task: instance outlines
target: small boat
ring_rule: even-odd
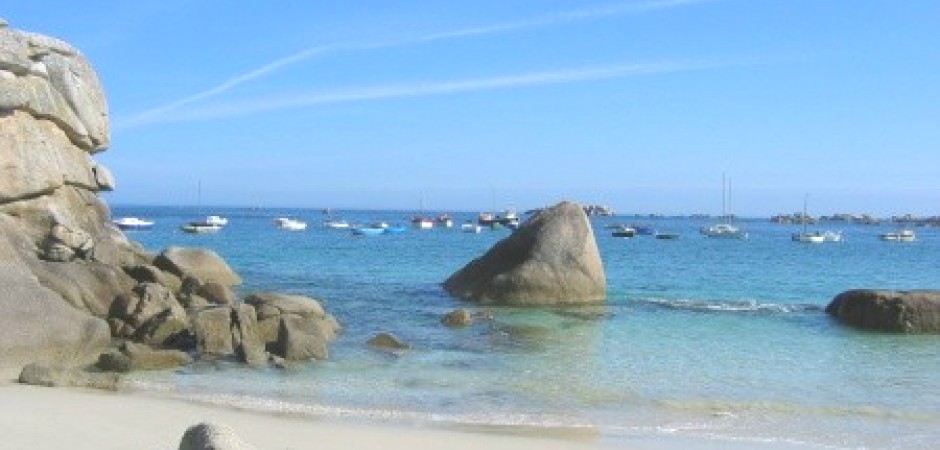
[[[333,220],[329,219],[322,222],[322,226],[325,228],[334,229],[349,229],[350,225],[347,221],[343,220]]]
[[[825,231],[823,234],[824,241],[829,242],[842,242],[843,236],[841,231]]]
[[[650,226],[644,225],[636,225],[631,228],[635,229],[637,235],[656,235],[656,230]]]
[[[224,226],[228,224],[228,219],[221,216],[215,215],[206,216],[205,223],[215,225]]]
[[[489,226],[496,222],[497,219],[493,213],[485,212],[479,214],[477,221],[479,225],[485,226]]]
[[[403,233],[408,230],[405,226],[399,225],[396,225],[392,226],[388,226],[384,229],[384,233],[387,234],[398,234]]]
[[[822,233],[818,232],[813,232],[811,233],[805,232],[791,234],[791,240],[795,242],[808,243],[822,243],[826,241],[825,237]]]
[[[383,234],[386,232],[387,228],[378,227],[370,226],[365,226],[363,227],[352,227],[351,231],[353,235],[362,236],[375,236]]]
[[[636,235],[636,231],[634,228],[626,226],[622,226],[612,232],[611,235],[614,237],[627,238],[631,238]]]
[[[182,226],[181,225],[181,230],[187,233],[195,234],[199,234],[212,233],[217,232],[222,229],[222,226],[215,224],[208,223],[204,221],[200,222],[191,222]]]
[[[728,239],[737,239],[744,240],[748,238],[748,233],[735,226],[728,222],[716,224],[708,227],[702,227],[700,230],[701,234],[711,238]],[[730,213],[730,202],[731,192],[730,181],[727,181],[723,173],[722,180],[722,219],[728,221],[734,216]]]
[[[804,198],[804,208],[801,217],[802,231],[799,233],[795,233],[791,235],[791,241],[805,243],[821,243],[826,242],[825,236],[820,232],[807,232],[807,223],[808,219],[807,208],[808,194],[806,194]]]
[[[295,219],[285,217],[275,218],[275,224],[277,228],[286,230],[291,231],[300,231],[305,230],[307,226],[306,222]]]
[[[676,240],[680,239],[680,235],[676,233],[657,233],[653,236],[657,239],[664,240]]]
[[[467,222],[461,225],[461,231],[465,233],[480,233],[482,230],[482,226],[475,224],[471,221],[467,221]]]
[[[434,221],[430,219],[424,217],[418,216],[414,216],[411,220],[412,225],[416,228],[421,229],[432,229],[434,226]]]
[[[748,233],[743,231],[739,228],[730,224],[718,224],[708,227],[704,227],[699,231],[708,237],[714,238],[735,239],[748,239]]]
[[[144,230],[152,228],[155,222],[135,217],[123,217],[112,221],[112,223],[120,229],[123,230]]]
[[[389,226],[388,223],[379,221],[380,222],[371,222],[367,227],[376,228],[386,229],[390,227]]]
[[[913,230],[908,229],[904,229],[897,232],[886,233],[879,235],[880,239],[884,241],[907,242],[912,242],[916,241],[916,235]]]
[[[436,220],[437,224],[445,228],[452,228],[454,225],[454,221],[450,216],[446,214],[441,214]]]

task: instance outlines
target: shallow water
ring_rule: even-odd
[[[180,224],[198,217],[195,209],[116,206],[114,216],[144,216],[158,221],[154,230],[128,234],[153,251],[171,245],[204,246],[219,252],[246,280],[240,291],[277,290],[317,297],[344,324],[344,332],[332,347],[330,360],[283,371],[249,369],[226,363],[200,365],[180,371],[134,374],[140,389],[170,391],[195,398],[254,408],[320,416],[427,424],[597,427],[605,440],[635,442],[671,437],[747,447],[785,445],[831,448],[928,448],[940,437],[940,336],[910,336],[869,333],[842,327],[822,312],[831,297],[850,288],[940,288],[940,230],[919,228],[916,243],[885,243],[876,237],[888,227],[842,225],[847,241],[820,245],[797,244],[788,238],[798,227],[748,220],[749,241],[712,240],[696,233],[705,220],[596,218],[593,223],[608,278],[608,301],[606,307],[577,309],[493,309],[494,319],[457,331],[439,324],[442,313],[466,305],[443,294],[441,281],[510,232],[503,230],[470,235],[454,230],[409,231],[399,235],[363,237],[317,227],[322,218],[318,210],[213,209],[231,222],[219,234],[194,236],[177,231]],[[612,238],[603,225],[612,222],[648,223],[662,231],[682,233],[678,241]],[[372,351],[363,342],[379,331],[391,331],[412,345],[412,350],[395,354]],[[411,211],[340,211],[333,214],[352,221],[406,222]],[[311,223],[307,232],[289,232],[273,228],[273,217],[297,216]],[[457,224],[474,214],[455,214]]]

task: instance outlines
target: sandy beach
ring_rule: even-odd
[[[511,434],[336,423],[314,419],[283,416],[230,409],[138,394],[27,386],[6,382],[0,388],[0,433],[3,437],[1,447],[7,449],[48,449],[99,450],[118,449],[165,450],[177,448],[181,437],[189,426],[201,422],[224,424],[234,429],[243,440],[261,449],[381,449],[445,448],[449,450],[470,449],[601,449],[618,447],[598,442],[590,435],[542,438],[531,435],[520,436]]]

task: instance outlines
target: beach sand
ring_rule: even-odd
[[[196,423],[207,422],[230,426],[244,441],[262,449],[365,449],[402,450],[443,448],[449,450],[472,449],[601,449],[620,448],[612,444],[599,442],[594,432],[580,433],[554,430],[530,431],[523,430],[475,431],[340,423],[314,418],[269,414],[202,404],[142,394],[28,386],[11,383],[0,384],[0,449],[20,449],[125,450],[176,449],[185,430]]]

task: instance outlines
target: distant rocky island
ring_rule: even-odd
[[[804,215],[801,211],[788,214],[780,214],[772,216],[768,219],[773,223],[786,224],[815,224],[820,222],[843,223],[847,223],[869,225],[875,225],[892,223],[897,224],[919,226],[931,226],[940,227],[940,216],[924,217],[911,214],[886,218],[875,217],[868,214],[856,214],[842,213],[825,216],[814,217],[810,215]]]

